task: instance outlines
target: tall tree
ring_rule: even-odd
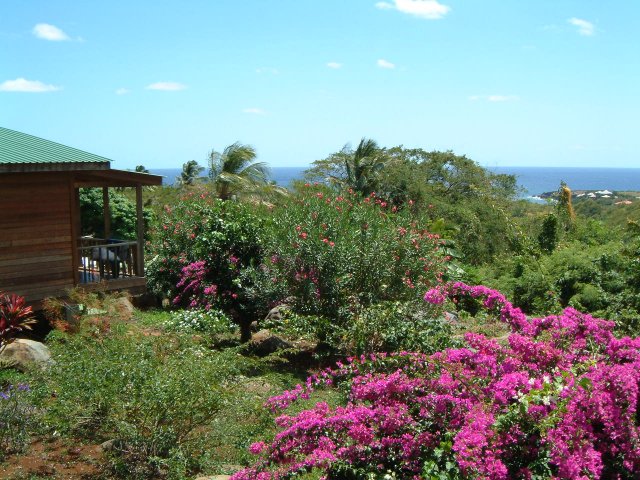
[[[253,191],[268,184],[268,165],[264,162],[255,162],[256,154],[254,147],[237,142],[226,147],[222,153],[212,150],[209,155],[209,176],[211,181],[215,186],[218,197],[224,200],[228,200],[234,195]]]
[[[349,145],[345,145],[341,151],[331,155],[326,159],[315,161],[312,168],[306,172],[306,177],[311,180],[329,181],[342,187],[350,188],[366,196],[375,191],[378,185],[379,175],[385,167],[390,164],[390,157],[386,154],[386,150],[379,147],[373,139],[362,138],[354,151]]]
[[[191,160],[183,164],[183,168],[180,176],[175,182],[180,186],[188,186],[193,185],[195,181],[199,178],[201,173],[204,169],[204,167],[200,166],[195,160]]]
[[[362,138],[356,150],[350,154],[345,158],[346,182],[350,187],[366,196],[375,190],[378,174],[387,164],[386,157],[382,156],[383,151],[379,147],[375,141],[371,139]]]

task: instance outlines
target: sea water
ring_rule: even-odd
[[[522,196],[526,198],[557,190],[562,180],[573,190],[640,191],[640,168],[580,168],[558,167],[489,167],[488,169],[494,173],[515,175],[519,186],[523,188]],[[270,178],[281,186],[289,186],[293,180],[302,179],[304,172],[308,167],[272,167]],[[164,176],[163,185],[172,185],[180,175],[182,169],[150,169],[151,173]]]

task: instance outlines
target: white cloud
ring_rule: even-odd
[[[175,82],[157,82],[149,85],[145,88],[150,90],[171,91],[176,91],[183,90],[187,88],[187,86],[183,84]]]
[[[342,64],[337,62],[329,62],[325,65],[329,68],[334,69],[338,69],[342,67]]]
[[[264,115],[267,113],[263,109],[254,107],[250,108],[246,108],[241,111],[244,113],[258,115]]]
[[[487,98],[488,101],[493,102],[502,102],[518,100],[518,97],[514,95],[489,95]]]
[[[130,93],[130,90],[126,88],[119,88],[115,90],[115,93],[118,95],[122,95]]]
[[[568,23],[578,28],[578,32],[580,35],[589,36],[593,35],[595,32],[595,26],[590,22],[586,20],[577,18],[573,17],[568,19]]]
[[[65,41],[70,39],[66,33],[56,26],[44,23],[39,23],[34,26],[32,33],[38,38],[50,41]]]
[[[388,2],[382,1],[375,4],[376,8],[384,10],[394,9],[406,14],[412,15],[420,18],[432,20],[443,18],[452,9],[448,6],[440,3],[436,0],[393,0],[393,4]]]
[[[8,80],[0,84],[0,91],[11,92],[24,92],[35,93],[50,92],[60,90],[62,88],[56,86],[37,81],[28,80],[23,78],[18,78],[14,80]]]
[[[388,69],[394,69],[396,65],[384,59],[380,59],[378,60],[377,61],[377,66],[381,68]]]
[[[494,94],[492,95],[472,95],[467,98],[471,101],[477,101],[481,100],[491,102],[503,102],[514,101],[519,100],[519,97],[515,95],[506,95]]]

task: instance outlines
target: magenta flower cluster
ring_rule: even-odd
[[[561,315],[529,319],[497,292],[486,287],[453,283],[428,291],[424,299],[436,305],[468,297],[476,300],[512,328],[506,345],[477,334],[467,333],[465,348],[449,349],[430,356],[406,352],[358,357],[309,378],[305,384],[271,399],[268,404],[274,411],[285,409],[293,402],[309,397],[319,387],[343,388],[348,398],[344,406],[332,407],[322,402],[297,414],[283,414],[275,420],[280,429],[270,444],[256,443],[250,450],[259,457],[253,466],[235,474],[233,480],[290,478],[305,471],[319,470],[329,478],[340,478],[340,472],[393,472],[397,478],[540,479],[634,479],[640,470],[639,388],[640,384],[640,339],[615,338],[612,323],[568,308]]]

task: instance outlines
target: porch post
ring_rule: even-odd
[[[79,189],[75,187],[75,177],[70,173],[68,178],[71,218],[71,232],[72,254],[73,276],[73,282],[74,286],[80,284],[80,265],[79,238],[81,234],[80,198]]]
[[[136,186],[136,202],[137,224],[137,259],[136,272],[137,276],[144,277],[144,223],[143,210],[142,187],[139,182]]]
[[[102,187],[103,193],[103,206],[104,228],[104,238],[108,240],[111,236],[111,227],[110,208],[108,191],[108,187]]]

